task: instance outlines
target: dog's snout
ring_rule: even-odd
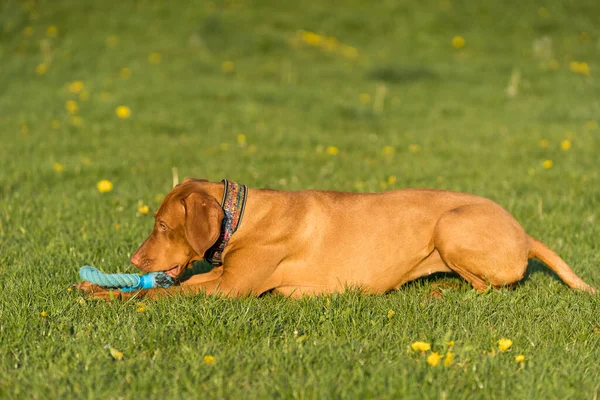
[[[135,252],[131,257],[130,260],[132,264],[139,268],[140,266],[140,257],[139,252]]]

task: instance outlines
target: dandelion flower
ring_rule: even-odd
[[[505,351],[509,349],[512,346],[513,342],[511,339],[503,338],[502,338],[498,340],[498,347],[500,351]]]
[[[360,93],[359,98],[361,103],[363,104],[367,104],[371,102],[371,96],[367,93]]]
[[[116,115],[121,119],[126,119],[130,117],[131,113],[131,111],[129,107],[122,105],[120,106],[118,106],[115,111]]]
[[[455,343],[452,339],[451,341],[447,342],[447,346],[450,348],[454,347]]]
[[[113,183],[111,181],[107,180],[102,180],[97,183],[97,189],[102,193],[110,192],[111,191],[113,187]]]
[[[390,319],[397,313],[394,310],[390,309],[389,311],[388,309],[387,315],[388,319]]]
[[[441,357],[441,355],[440,354],[436,352],[432,352],[426,359],[427,363],[435,367],[436,366],[440,363]]]
[[[42,311],[40,314],[40,315],[42,318],[46,318],[48,314],[47,313],[46,311]]]
[[[310,45],[314,46],[318,46],[321,42],[323,38],[319,35],[313,32],[307,31],[302,31],[302,37],[303,41]]]
[[[589,75],[590,73],[590,69],[589,65],[585,62],[581,62],[573,61],[570,64],[570,70],[575,73],[583,75]]]
[[[446,367],[451,365],[454,359],[454,353],[453,353],[449,351],[446,355],[444,359],[443,365],[446,366]]]
[[[393,147],[388,145],[383,148],[382,153],[385,155],[393,155],[395,151]]]
[[[68,87],[69,92],[74,93],[72,94],[77,94],[83,91],[84,87],[84,85],[82,81],[76,80],[78,81],[74,81],[69,84]]]
[[[238,134],[240,135],[237,135],[237,139],[238,145],[242,147],[246,145],[247,138],[246,135],[242,134]]]
[[[145,307],[143,305],[139,305],[141,306],[138,306],[137,311],[139,313],[144,313],[145,311]]]
[[[234,71],[235,69],[235,64],[231,61],[226,61],[222,63],[221,67],[222,71],[226,73],[230,73]]]
[[[122,360],[124,356],[124,354],[116,349],[116,348],[111,347],[110,346],[109,351],[112,357],[116,360]]]
[[[551,160],[544,160],[542,164],[543,168],[548,169],[552,168],[553,164],[553,161]]]
[[[65,108],[68,112],[72,114],[76,114],[78,112],[79,108],[77,104],[74,100],[68,100],[65,104]]]
[[[565,151],[568,151],[571,147],[572,146],[570,141],[567,139],[566,139],[561,142],[561,149]]]
[[[388,177],[387,182],[389,185],[393,185],[396,181],[397,180],[396,176],[392,175],[391,175],[389,176]]]
[[[37,65],[35,69],[35,73],[40,76],[45,74],[47,71],[47,65],[43,63],[41,63]]]
[[[153,52],[149,54],[148,58],[148,62],[151,64],[160,64],[162,60],[162,58],[161,54],[156,52]]]
[[[215,363],[215,357],[211,355],[205,355],[203,358],[204,363],[207,365],[211,365]]]
[[[122,79],[128,79],[132,74],[131,69],[127,67],[125,67],[120,70],[119,74]]]
[[[140,199],[138,202],[137,210],[139,214],[146,215],[149,213],[149,206],[144,204]]]
[[[57,27],[53,25],[52,25],[48,27],[46,31],[47,36],[52,37],[56,37],[57,35]]]
[[[518,363],[523,363],[525,360],[525,356],[521,354],[515,357],[515,361]]]
[[[412,343],[411,346],[412,350],[417,351],[425,352],[430,350],[431,348],[430,344],[425,342],[419,341]]]
[[[53,170],[58,173],[62,172],[64,170],[64,166],[61,164],[57,162],[53,164]]]
[[[465,39],[461,36],[454,36],[451,41],[452,45],[455,49],[461,49],[465,47]]]
[[[326,151],[327,151],[328,154],[331,155],[335,156],[336,155],[339,153],[339,149],[335,146],[328,146]]]

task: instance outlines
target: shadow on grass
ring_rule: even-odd
[[[438,78],[437,74],[429,68],[424,66],[381,66],[373,69],[367,73],[367,77],[370,79],[376,80],[388,83],[408,83],[425,80],[432,80]]]

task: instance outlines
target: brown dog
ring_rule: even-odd
[[[131,262],[145,272],[166,271],[170,276],[179,277],[192,262],[204,258],[212,261],[216,268],[207,273],[196,275],[168,289],[150,289],[136,294],[155,296],[173,294],[218,293],[230,296],[259,295],[269,290],[291,296],[337,292],[353,287],[369,293],[380,293],[397,288],[409,281],[437,272],[457,272],[477,290],[513,285],[524,277],[529,258],[539,258],[570,287],[594,293],[594,289],[581,280],[561,258],[545,245],[527,235],[517,221],[499,205],[488,199],[468,194],[440,190],[408,189],[375,194],[346,193],[310,190],[293,192],[248,188],[231,182],[214,183],[188,178],[167,195],[156,212],[154,230],[131,258]],[[99,297],[109,298],[109,292],[93,285],[83,284],[77,287]]]

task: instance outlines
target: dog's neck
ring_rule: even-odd
[[[247,197],[247,187],[243,185],[223,179],[222,181],[224,185],[223,197],[221,203],[224,213],[224,217],[221,224],[221,232],[219,237],[213,246],[205,252],[204,259],[213,265],[217,266],[222,264],[222,254],[229,240],[241,224]]]

